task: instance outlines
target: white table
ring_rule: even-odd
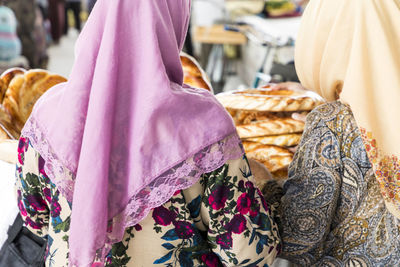
[[[11,164],[5,162],[0,160],[0,208],[1,212],[0,219],[0,247],[2,246],[7,237],[7,232],[8,228],[13,222],[18,212],[16,197],[14,192],[15,176],[15,165]]]

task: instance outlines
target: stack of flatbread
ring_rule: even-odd
[[[256,89],[242,90],[219,94],[217,98],[232,116],[236,125],[238,133],[242,140],[247,156],[264,164],[271,173],[275,179],[281,180],[287,178],[287,169],[293,158],[293,148],[299,144],[304,127],[304,122],[292,118],[292,113],[297,113],[306,114],[317,106],[323,103],[323,99],[318,95],[310,91],[282,89],[273,89],[269,86]]]
[[[183,52],[181,52],[180,57],[181,62],[183,71],[184,73],[184,83],[193,87],[205,89],[209,91],[213,92],[213,89],[207,75],[196,59],[187,54]]]
[[[8,137],[12,139],[18,139],[20,132],[29,116],[35,103],[41,95],[56,84],[67,81],[64,77],[54,74],[52,74],[45,70],[36,69],[27,71],[20,68],[14,68],[6,71],[0,77],[0,138]]]
[[[16,160],[17,147],[17,143],[16,139],[18,139],[22,129],[31,112],[34,105],[40,96],[56,84],[67,81],[64,77],[50,73],[45,70],[36,69],[27,71],[20,68],[13,68],[4,72],[0,77],[0,159],[12,163]]]

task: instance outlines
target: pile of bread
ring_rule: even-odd
[[[34,104],[41,95],[56,84],[67,81],[64,77],[49,73],[48,71],[36,69],[27,71],[20,68],[15,68],[5,71],[0,77],[0,139],[18,139],[21,131],[32,110]]]
[[[16,151],[17,141],[14,141],[19,138],[22,129],[32,110],[34,104],[41,95],[56,84],[67,81],[64,77],[49,73],[48,71],[36,69],[27,71],[20,68],[13,68],[4,72],[0,77],[0,159],[14,164]]]
[[[196,88],[201,88],[213,92],[213,90],[208,78],[205,72],[201,67],[197,61],[192,57],[187,54],[182,52],[180,56],[181,61],[184,74],[184,84],[186,84]]]
[[[261,88],[228,92],[217,95],[217,98],[232,116],[236,125],[238,133],[242,140],[247,157],[259,161],[265,165],[275,179],[280,180],[287,178],[287,169],[293,158],[293,148],[299,144],[305,123],[300,120],[293,119],[291,114],[296,113],[306,114],[317,106],[323,103],[323,99],[318,95],[310,91],[296,90],[292,90],[285,88],[274,89],[269,85]]]

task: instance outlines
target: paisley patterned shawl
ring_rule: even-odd
[[[296,67],[302,84],[309,89],[316,91],[329,101],[339,99],[344,103],[349,104],[362,134],[364,144],[373,168],[387,207],[394,216],[400,219],[400,140],[399,136],[400,128],[399,118],[400,114],[400,37],[400,0],[327,0],[321,1],[311,0],[305,12],[296,45]]]

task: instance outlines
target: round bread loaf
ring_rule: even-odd
[[[180,56],[181,61],[184,74],[184,83],[192,87],[205,89],[209,91],[213,92],[213,90],[208,78],[205,72],[201,67],[199,63],[192,57],[182,52]]]
[[[13,68],[3,73],[0,77],[0,83],[1,89],[0,93],[5,92],[0,94],[1,100],[1,106],[0,113],[6,114],[0,117],[0,119],[3,118],[0,122],[3,126],[14,138],[18,138],[22,129],[32,110],[35,103],[42,94],[55,85],[67,81],[65,78],[59,75],[53,74],[45,70],[36,69],[27,71],[19,68]],[[10,120],[4,118],[9,117]]]

